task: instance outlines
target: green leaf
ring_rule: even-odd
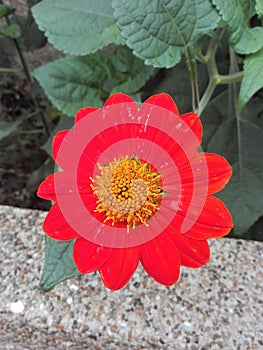
[[[13,122],[7,122],[0,120],[0,140],[8,136],[13,132],[16,131],[17,127],[20,125],[23,120],[24,119],[20,119]]]
[[[263,1],[261,0],[256,0],[256,6],[255,4],[256,10],[256,11],[258,15],[259,18],[263,19]]]
[[[65,114],[70,116],[74,116],[77,110],[83,107],[92,106],[100,107],[109,94],[116,91],[132,94],[136,92],[142,87],[152,74],[153,69],[150,67],[146,67],[142,61],[132,55],[130,51],[127,47],[120,47],[112,56],[104,53],[90,55],[85,57],[68,57],[50,63],[37,69],[34,73],[34,75],[54,105]]]
[[[257,52],[263,47],[263,28],[261,27],[256,27],[252,28],[248,28],[244,30],[240,39],[234,46],[235,51],[240,54],[249,54]]]
[[[114,9],[114,15],[122,34],[126,40],[126,44],[132,49],[134,54],[145,61],[146,65],[152,65],[156,67],[172,67],[178,63],[187,45],[196,41],[199,36],[215,28],[220,18],[209,0],[137,0],[133,1],[119,0],[113,0],[112,5]]]
[[[8,16],[10,14],[14,12],[14,9],[7,5],[1,4],[0,5],[0,18],[5,17],[3,16]]]
[[[263,87],[263,48],[255,54],[250,55],[245,58],[244,65],[244,76],[242,80],[241,85],[238,102],[238,111],[240,112],[244,106],[248,101],[257,91]]]
[[[72,55],[84,55],[95,52],[111,43],[118,44],[123,44],[123,40],[118,29],[115,24],[110,3],[110,0],[48,0],[44,0],[32,8],[32,12],[37,24],[41,30],[45,32],[49,42],[56,48]]]
[[[230,35],[230,42],[233,47],[237,53],[242,54],[248,54],[255,53],[263,47],[263,28],[259,27],[249,28],[249,13],[250,7],[248,2],[247,6],[243,6],[242,2],[238,0],[228,1],[230,0],[212,0],[212,2],[216,7],[225,23],[227,29]]]
[[[118,91],[128,94],[132,94],[138,91],[145,83],[153,73],[154,69],[150,66],[146,66],[141,60],[134,56],[130,50],[126,47],[120,47],[116,52],[112,61],[114,67],[115,73],[113,73],[113,77],[116,74],[115,80],[117,80],[116,84],[110,93],[114,93]]]
[[[240,236],[246,232],[263,214],[263,162],[261,149],[263,149],[263,123],[259,124],[259,113],[255,108],[250,106],[242,113],[241,117],[234,115],[228,110],[227,103],[227,94],[225,93],[219,96],[216,101],[211,102],[214,104],[214,114],[210,114],[210,119],[217,121],[222,120],[214,130],[209,140],[207,150],[225,156],[230,162],[233,168],[233,174],[229,183],[224,190],[218,193],[217,196],[222,199],[230,211],[233,217],[235,234]],[[263,112],[262,104],[256,108],[261,110],[261,116]],[[204,130],[207,126],[204,122]],[[204,116],[208,111],[207,109]]]
[[[51,238],[46,235],[45,238],[46,249],[44,267],[43,272],[41,277],[40,286],[43,291],[48,291],[56,285],[61,282],[67,279],[71,278],[75,276],[81,275],[77,269],[74,263],[73,258],[73,250],[74,240],[63,242],[55,240]]]
[[[10,25],[8,25],[2,26],[0,28],[0,36],[4,36],[10,38],[17,38],[21,35],[20,28],[18,25],[14,24]]]
[[[107,74],[104,63],[96,56],[94,55],[89,57],[69,57],[60,59],[41,67],[34,71],[34,75],[42,87],[49,98],[56,107],[64,113],[70,116],[74,116],[77,110],[83,107],[90,106],[95,106],[100,107],[102,104],[102,97],[99,89],[103,81],[107,78]]]

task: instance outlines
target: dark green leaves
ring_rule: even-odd
[[[43,291],[48,291],[54,287],[57,284],[69,278],[71,278],[80,274],[75,265],[73,260],[72,253],[73,248],[74,240],[70,241],[62,242],[52,239],[45,235],[46,248],[44,268],[40,282],[40,286]]]
[[[259,106],[249,105],[249,109],[244,111],[241,117],[231,113],[227,107],[227,95],[223,93],[220,97],[213,101],[211,105],[204,114],[204,129],[206,129],[206,123],[210,119],[215,120],[215,116],[212,113],[216,114],[218,122],[216,127],[212,130],[210,127],[211,134],[206,141],[208,151],[218,153],[226,157],[230,162],[233,168],[233,174],[229,183],[223,191],[219,192],[217,196],[225,202],[233,217],[235,234],[241,235],[263,215],[263,161],[262,157],[263,143],[263,123],[259,123],[260,120],[259,115],[263,114],[263,108]]]
[[[102,53],[91,55],[84,57],[68,57],[53,62],[39,68],[33,73],[54,105],[64,113],[70,116],[74,116],[77,110],[83,107],[92,106],[100,107],[108,96],[113,91],[119,91],[132,94],[138,91],[149,78],[152,73],[153,69],[144,65],[142,61],[133,56],[128,48],[121,47],[112,55],[107,55]]]
[[[156,67],[172,67],[178,63],[187,45],[196,41],[199,36],[215,28],[220,18],[211,3],[207,0],[138,0],[134,1],[118,0],[114,0],[112,3],[117,24],[126,40],[126,44],[132,49],[135,55],[144,60],[146,64],[152,65]]]
[[[241,86],[239,97],[238,106],[240,112],[244,106],[248,101],[257,91],[263,87],[263,48],[261,50],[254,54],[247,56],[244,62],[244,76],[242,81]]]
[[[116,85],[112,88],[110,92],[111,94],[118,91],[128,94],[132,94],[138,91],[142,88],[145,83],[150,77],[153,72],[153,68],[148,66],[144,65],[143,61],[135,57],[127,47],[120,47],[116,52],[111,61],[113,66],[112,75]]]
[[[102,102],[99,87],[100,89],[101,82],[105,80],[107,76],[107,72],[101,60],[94,56],[89,57],[68,57],[50,63],[37,69],[34,73],[35,78],[37,79],[47,95],[54,105],[60,110],[69,116],[73,116],[77,110],[88,105],[101,106]]]
[[[96,51],[111,43],[122,44],[123,40],[115,24],[110,3],[110,0],[48,0],[44,0],[32,8],[33,15],[40,29],[44,31],[49,41],[58,49],[73,55],[85,55]]]
[[[234,48],[236,52],[242,54],[246,54],[255,53],[263,47],[263,28],[259,27],[249,28],[249,6],[243,6],[242,2],[237,0],[212,0],[213,4],[215,5],[223,19],[225,23],[227,29],[230,35],[230,41]]]

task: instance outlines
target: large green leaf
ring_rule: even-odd
[[[145,66],[143,62],[132,55],[131,51],[126,47],[120,47],[114,54],[110,55],[102,53],[81,57],[67,57],[50,63],[37,69],[34,73],[34,75],[54,105],[65,114],[70,116],[74,116],[77,110],[83,107],[92,106],[100,107],[105,99],[111,92],[120,91],[120,92],[132,94],[138,91],[150,77],[153,71],[151,67]]]
[[[51,238],[46,235],[45,238],[46,247],[44,267],[43,272],[41,277],[40,286],[43,291],[48,291],[56,285],[61,282],[72,277],[80,275],[74,263],[72,255],[73,250],[74,240],[63,242],[55,240]]]
[[[74,116],[77,110],[88,105],[101,106],[102,104],[101,94],[99,90],[100,85],[107,78],[107,74],[101,60],[99,60],[95,55],[90,57],[73,57],[63,58],[41,67],[34,71],[34,75],[42,87],[49,98],[56,107],[64,113],[70,116]]]
[[[228,99],[226,92],[211,103],[210,112],[208,108],[204,114],[206,121],[209,117],[208,112],[210,113],[210,119],[219,121],[216,128],[212,131],[207,141],[207,151],[218,153],[226,157],[230,162],[233,168],[233,174],[229,183],[224,190],[216,195],[225,202],[233,217],[235,235],[241,235],[247,231],[263,214],[263,160],[262,156],[263,142],[263,120],[258,116],[263,114],[262,103],[255,105],[251,103],[243,112],[241,117],[231,113],[227,106]],[[206,129],[206,123],[204,123],[204,129]]]
[[[132,94],[136,92],[142,87],[152,74],[154,69],[149,66],[145,66],[144,62],[139,59],[133,55],[131,51],[126,47],[120,47],[116,52],[112,60],[113,67],[113,71],[112,75],[116,85],[111,89],[110,94],[118,91],[129,94]]]
[[[177,64],[180,60],[182,54],[189,43],[193,43],[199,36],[215,28],[220,18],[209,0],[137,0],[133,1],[119,0],[113,0],[112,5],[114,9],[114,15],[122,34],[126,40],[127,45],[132,49],[135,55],[144,60],[146,64],[158,67],[171,67]]]
[[[263,1],[261,0],[256,0],[256,4],[255,8],[256,6],[256,11],[259,17],[259,18],[263,19]]]
[[[257,91],[263,87],[263,48],[261,50],[254,54],[247,56],[244,62],[244,76],[242,80],[239,96],[238,105],[238,110],[240,111],[248,101]]]
[[[249,28],[249,12],[250,6],[243,6],[244,1],[234,0],[231,1],[227,0],[212,0],[212,2],[216,7],[225,23],[228,31],[230,35],[230,41],[236,52],[242,54],[248,54],[255,53],[263,47],[263,28],[259,27]],[[249,0],[246,4],[250,4]]]
[[[116,27],[112,12],[111,4],[110,0],[47,0],[43,0],[32,8],[33,15],[40,29],[44,31],[50,43],[60,50],[73,55],[83,55],[95,52],[111,43],[122,44],[123,40],[117,27]]]

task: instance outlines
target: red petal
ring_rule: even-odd
[[[141,262],[146,272],[158,282],[164,285],[168,286],[174,284],[178,280],[180,272],[180,257],[177,249],[175,244],[167,234],[163,232],[158,237],[147,243],[142,246],[141,258]]]
[[[107,106],[114,104],[122,103],[126,103],[135,102],[131,97],[125,94],[121,93],[115,93],[108,98],[104,104],[104,107]]]
[[[179,114],[178,109],[176,105],[171,96],[166,93],[162,93],[151,96],[143,103],[156,105],[164,108],[170,111],[176,115],[178,116]]]
[[[130,279],[138,266],[140,254],[140,247],[133,247],[131,248],[120,249],[118,248],[114,248],[111,253],[109,258],[107,260],[98,270],[101,276],[102,280],[106,287],[112,290],[117,290],[122,288]]]
[[[81,108],[76,114],[75,119],[75,123],[79,122],[80,120],[84,118],[89,114],[93,113],[93,112],[98,110],[100,108],[88,107],[86,108]]]
[[[96,270],[102,265],[103,265],[110,255],[111,249],[106,247],[100,246],[89,241],[83,238],[78,238],[75,243],[73,250],[73,255],[74,261],[79,271],[84,274],[89,273]]]
[[[53,137],[52,148],[52,152],[54,160],[56,160],[59,149],[64,139],[70,131],[71,130],[63,130],[59,132]]]
[[[57,196],[68,196],[68,201],[70,198],[74,198],[76,191],[75,186],[73,186],[73,178],[75,175],[70,172],[66,172],[62,171],[64,172],[59,172],[51,175],[46,178],[40,185],[38,189],[37,195],[42,198],[55,201],[57,200]],[[78,186],[77,190],[79,194],[85,196],[85,198],[93,193],[93,192],[90,186],[91,181],[89,179],[86,173],[79,172],[77,180]]]
[[[184,191],[185,193],[189,193],[191,195],[193,186],[202,186],[206,188],[208,195],[215,193],[223,189],[230,178],[232,173],[232,169],[226,159],[220,156],[214,154],[206,153],[199,153],[191,160],[192,161],[179,168],[181,181],[183,185]],[[193,182],[193,171],[195,174],[195,184]]]
[[[174,243],[178,250],[181,260],[181,265],[193,268],[197,268],[207,263],[210,256],[210,252],[208,244],[206,240],[196,240],[189,238],[182,234],[178,233],[176,229],[172,229],[172,227],[167,228],[167,233]]]
[[[201,143],[202,137],[202,124],[198,115],[198,114],[190,112],[190,113],[183,114],[179,116],[191,129],[197,139],[199,143]]]
[[[38,196],[45,199],[55,201],[56,199],[54,184],[54,174],[48,176],[39,186],[37,193]]]
[[[51,208],[45,220],[43,225],[43,229],[51,238],[64,241],[69,240],[76,238],[80,238],[79,234],[71,228],[65,219],[58,205],[54,204]]]
[[[207,194],[212,194],[217,192],[223,189],[228,182],[231,177],[232,173],[232,168],[225,158],[215,154],[209,153],[205,153],[205,155],[207,163],[209,176],[209,193]]]
[[[200,215],[193,225],[185,234],[187,237],[199,240],[204,240],[206,239],[220,237],[228,234],[233,226],[231,214],[229,212],[222,201],[215,197],[209,196],[206,200]],[[177,214],[173,223],[180,232],[181,226],[187,211],[189,203],[182,203],[182,207],[179,209]],[[192,221],[191,214],[187,217],[189,219],[188,223],[192,224],[194,219]],[[195,213],[195,208],[193,208],[193,213]]]

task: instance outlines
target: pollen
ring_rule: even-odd
[[[101,173],[94,178],[90,178],[91,182],[90,186],[97,197],[96,207],[94,211],[105,215],[104,223],[109,221],[113,227],[118,223],[122,223],[126,224],[128,234],[131,228],[135,229],[140,224],[148,225],[148,221],[160,208],[161,199],[163,194],[161,175],[153,170],[151,165],[145,162],[139,160],[135,157],[129,158],[128,156],[114,160],[105,166],[98,164],[98,168]]]

